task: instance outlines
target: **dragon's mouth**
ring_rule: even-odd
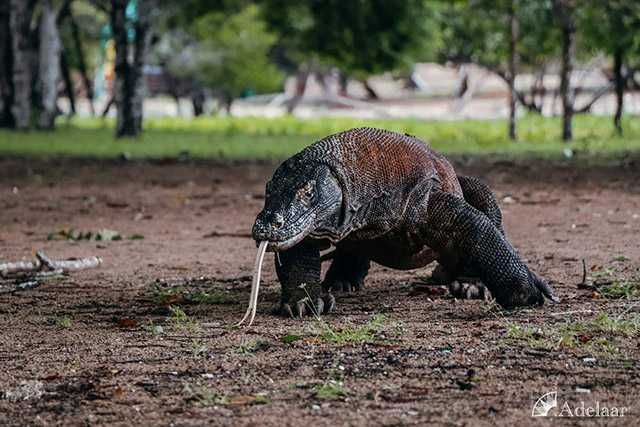
[[[308,235],[308,231],[305,230],[287,239],[278,241],[269,240],[269,242],[266,250],[270,252],[279,252],[283,251],[292,247],[298,243],[302,240]]]

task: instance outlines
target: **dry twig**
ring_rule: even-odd
[[[0,293],[12,292],[18,290],[30,288],[40,285],[42,280],[48,277],[56,276],[72,270],[80,270],[90,268],[98,267],[102,262],[101,258],[94,256],[76,260],[55,261],[50,259],[42,252],[37,252],[35,261],[0,263]]]

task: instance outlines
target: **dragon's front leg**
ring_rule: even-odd
[[[316,314],[329,313],[335,305],[335,298],[330,295],[325,295],[320,283],[321,269],[320,251],[314,246],[304,241],[292,247],[276,254],[275,261],[277,274],[282,286],[281,302],[277,312],[284,316],[292,317],[296,316],[301,317],[306,314]]]

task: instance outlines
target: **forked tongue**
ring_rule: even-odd
[[[247,318],[251,315],[248,326],[251,326],[255,317],[257,309],[257,304],[259,289],[262,265],[267,246],[269,242],[265,240],[260,242],[256,259],[254,266],[252,285],[249,303],[249,306],[246,313],[240,322],[235,325],[238,326],[242,325]]]

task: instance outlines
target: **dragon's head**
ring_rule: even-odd
[[[292,247],[318,228],[326,220],[339,211],[342,201],[342,191],[336,179],[329,168],[325,165],[293,157],[283,163],[276,171],[271,181],[266,184],[265,207],[258,215],[253,226],[252,236],[257,242],[270,241],[266,250],[278,252]]]

